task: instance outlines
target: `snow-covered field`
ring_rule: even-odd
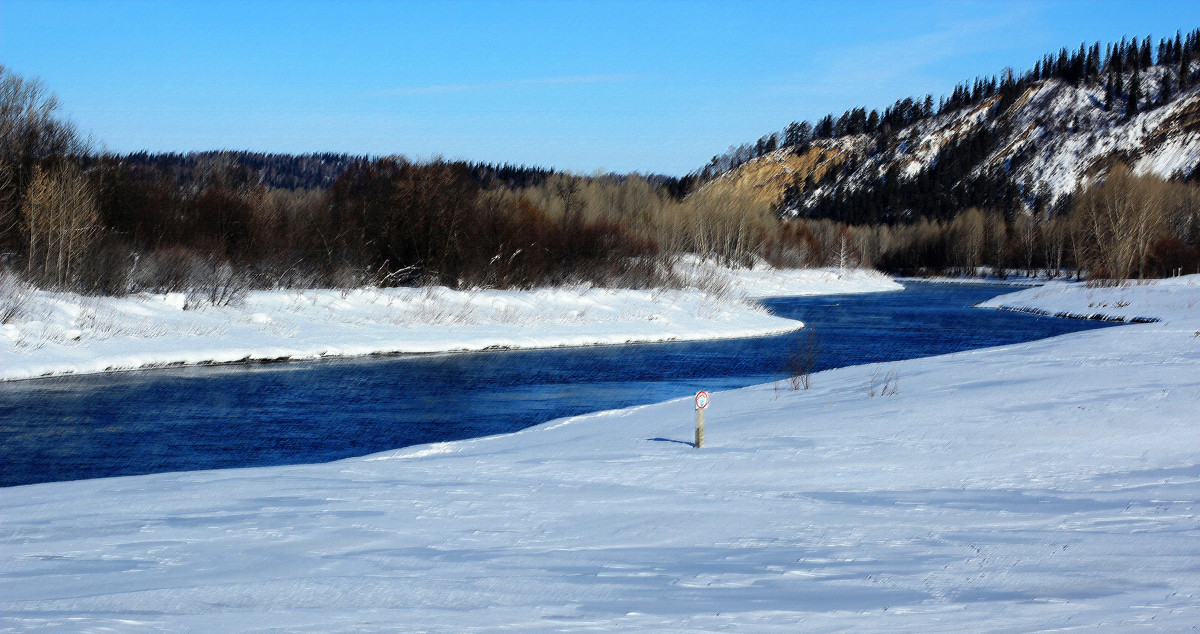
[[[523,291],[456,291],[445,288],[278,291],[251,292],[238,302],[224,306],[192,302],[182,293],[114,299],[8,288],[9,295],[19,292],[24,296],[16,315],[0,327],[0,380],[123,370],[167,365],[292,360],[375,354],[446,352],[504,348],[554,347],[757,336],[799,329],[800,322],[771,316],[747,297],[886,291],[902,288],[884,275],[871,271],[742,269],[733,271],[702,262],[684,261],[678,271],[693,290],[671,291],[582,288]]]
[[[1089,331],[1031,343],[817,374],[809,391],[779,392],[769,385],[713,394],[704,449],[693,450],[691,398],[556,421],[510,435],[410,448],[331,464],[168,474],[0,488],[0,628],[58,630],[511,630],[904,630],[908,631],[1185,630],[1200,622],[1200,276],[1132,288],[1023,290],[995,304],[1085,315],[1099,301],[1160,322]]]

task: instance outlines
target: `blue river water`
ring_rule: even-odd
[[[779,336],[721,341],[375,358],[281,364],[174,369],[46,379],[0,384],[0,486],[173,471],[323,462],[413,445],[510,432],[560,417],[687,396],[700,389],[717,391],[783,379],[787,354],[807,332]],[[815,370],[865,363],[897,360],[1032,340],[1111,324],[980,309],[972,305],[1009,290],[995,286],[906,283],[907,290],[889,293],[770,299],[762,303],[774,313],[802,320],[814,331],[818,349]]]

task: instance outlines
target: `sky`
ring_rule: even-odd
[[[1200,4],[1197,0],[981,2],[844,1],[838,2],[739,1],[537,1],[153,2],[0,0],[0,63],[19,76],[39,78],[60,98],[62,112],[102,150],[114,152],[230,149],[285,153],[331,152],[533,165],[583,173],[606,171],[681,175],[704,166],[712,156],[788,125],[857,107],[883,108],[906,96],[949,95],[955,84],[1008,68],[1028,70],[1044,53],[1132,36],[1159,38],[1200,27]]]

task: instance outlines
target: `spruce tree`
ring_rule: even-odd
[[[1104,107],[1105,111],[1111,111],[1113,103],[1114,91],[1113,77],[1111,73],[1108,76],[1106,87]]]
[[[806,139],[802,138],[801,132],[802,130],[800,123],[796,122],[792,122],[785,130],[784,141],[784,145],[790,147],[797,146],[804,142]]]
[[[1164,72],[1161,79],[1160,96],[1159,101],[1160,105],[1165,105],[1171,100],[1171,95],[1172,79],[1169,70]]]
[[[1126,111],[1126,118],[1132,118],[1138,114],[1138,102],[1142,96],[1141,92],[1139,72],[1135,66],[1130,82],[1128,101]]]

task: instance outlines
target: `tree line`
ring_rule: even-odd
[[[1124,166],[1115,166],[1105,180],[1076,194],[1061,211],[1025,212],[1008,217],[993,209],[972,207],[947,219],[923,218],[911,224],[867,226],[853,229],[856,246],[871,255],[874,265],[885,270],[908,275],[944,274],[973,275],[984,266],[996,274],[1086,275],[1090,279],[1138,279],[1200,273],[1200,188],[1193,184],[1164,180],[1152,175],[1136,175]]]
[[[682,199],[677,179],[637,175],[579,176],[544,169],[435,160],[415,163],[402,157],[288,156],[222,152],[181,155],[110,155],[93,152],[58,111],[58,101],[40,81],[26,79],[0,66],[0,258],[5,268],[42,287],[90,293],[168,292],[203,289],[213,298],[227,296],[230,288],[386,285],[429,283],[462,286],[526,287],[575,281],[640,286],[669,283],[669,260],[687,252],[747,263],[776,230],[769,202],[703,195]]]
[[[96,154],[58,113],[58,102],[44,85],[0,67],[0,266],[43,288],[102,294],[187,291],[219,304],[245,289],[425,284],[519,288],[576,282],[641,287],[673,284],[670,263],[687,253],[743,266],[762,259],[779,266],[871,266],[908,274],[971,272],[985,265],[1001,271],[1086,269],[1093,276],[1137,277],[1197,271],[1200,197],[1195,186],[1116,170],[1101,185],[1081,193],[1064,209],[1014,214],[1002,184],[976,183],[959,197],[929,196],[920,180],[889,179],[897,188],[876,190],[869,195],[929,201],[919,216],[901,219],[859,214],[852,191],[834,198],[840,217],[797,219],[780,215],[780,201],[765,198],[760,190],[717,181],[684,196],[686,181],[637,174],[584,176],[543,169],[437,160],[416,162],[400,157],[298,156],[210,153],[196,155]],[[966,139],[953,147],[937,169],[966,171],[979,140]]]

